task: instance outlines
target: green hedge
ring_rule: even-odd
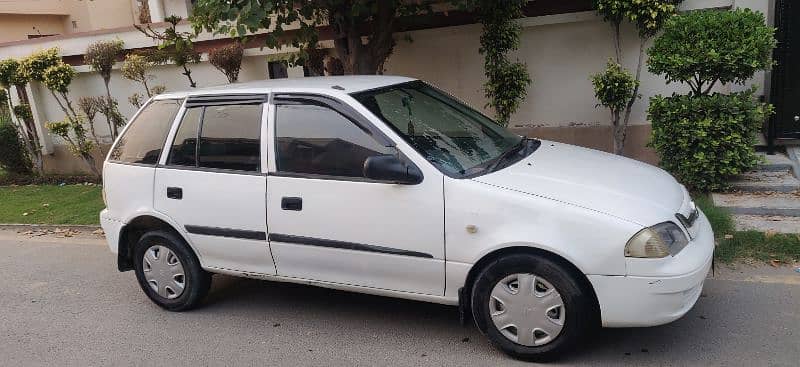
[[[30,175],[32,172],[32,166],[23,144],[19,136],[15,127],[7,120],[0,118],[0,166],[9,173],[21,175]]]
[[[661,157],[661,165],[691,189],[705,191],[726,189],[728,180],[753,168],[759,161],[753,147],[756,142],[755,137],[771,108],[767,105],[756,102],[753,95],[754,90],[728,95],[718,94],[693,96],[675,95],[668,97],[658,96],[651,98],[648,114],[653,128],[652,138],[649,146],[654,147]]]

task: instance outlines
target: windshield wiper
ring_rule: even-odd
[[[524,137],[519,141],[520,142],[499,156],[495,160],[492,164],[487,167],[487,172],[493,172],[506,160],[510,157],[520,152],[520,151],[528,146],[528,142],[531,139]]]

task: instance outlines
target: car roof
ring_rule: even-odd
[[[288,91],[292,90],[310,92],[322,90],[329,91],[333,89],[348,94],[416,80],[412,78],[397,76],[369,75],[359,76],[336,76],[289,78],[266,80],[238,83],[167,93],[157,96],[156,99],[183,98],[194,95],[201,95],[235,93],[265,93],[274,90]]]

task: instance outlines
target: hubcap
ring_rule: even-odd
[[[178,257],[169,248],[159,245],[154,245],[146,250],[143,259],[143,270],[145,278],[150,287],[154,291],[160,296],[167,299],[174,299],[180,296],[184,290],[186,281],[183,267]]]
[[[565,309],[561,295],[548,281],[541,277],[533,274],[512,274],[499,281],[492,290],[489,302],[489,310],[493,323],[504,336],[515,343],[527,346],[538,346],[546,344],[554,340],[559,335],[563,328],[565,319]]]

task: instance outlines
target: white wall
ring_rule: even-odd
[[[608,124],[610,120],[608,111],[602,107],[598,108],[590,80],[590,75],[602,71],[608,59],[614,56],[611,27],[593,12],[584,12],[522,19],[523,31],[520,50],[513,56],[526,63],[533,80],[526,99],[512,118],[512,126],[554,127]],[[456,27],[408,32],[414,42],[399,41],[395,52],[387,63],[387,73],[412,76],[424,79],[451,92],[473,106],[484,109],[490,115],[490,110],[485,108],[486,100],[483,95],[482,85],[485,81],[482,56],[478,52],[481,25],[469,25]],[[664,78],[647,72],[645,55],[640,92],[642,96],[633,108],[631,122],[635,125],[647,124],[646,111],[649,99],[657,94],[688,93],[688,87],[677,84],[667,85]],[[708,8],[747,7],[769,14],[769,0],[687,0],[680,6],[683,11]],[[625,24],[622,31],[623,65],[634,73],[638,59],[639,40],[633,25]],[[754,85],[758,87],[758,94],[763,93],[764,73],[758,73],[746,86],[717,87],[717,91],[742,90]],[[652,46],[652,39],[646,47]]]
[[[511,121],[515,125],[558,127],[609,124],[608,112],[602,108],[597,108],[589,76],[603,70],[608,59],[613,56],[611,28],[592,12],[584,12],[522,19],[523,31],[521,48],[514,56],[526,63],[534,81],[524,102]],[[417,77],[437,85],[478,108],[484,108],[486,102],[482,89],[484,81],[483,58],[478,53],[481,25],[462,26],[410,32],[413,42],[406,42],[399,34],[397,48],[387,63],[387,73]],[[114,33],[59,40],[43,40],[38,43],[0,47],[0,54],[22,56],[41,48],[60,46],[64,55],[81,54],[88,43],[106,39],[121,38],[129,48],[153,46],[153,41],[133,30]],[[687,88],[678,84],[666,85],[662,77],[648,73],[645,66],[642,78],[641,99],[634,107],[631,124],[646,124],[646,108],[648,99],[657,94],[685,93]],[[266,55],[277,51],[252,49],[247,51],[240,76],[241,82],[267,79]],[[102,79],[82,65],[79,74],[71,87],[72,95],[75,100],[80,96],[105,95]],[[163,84],[171,91],[189,89],[188,84],[180,69],[172,66],[161,66],[153,71],[155,79],[152,85]],[[139,86],[123,79],[115,69],[112,79],[112,92],[119,101],[122,113],[129,118],[134,112],[126,98],[135,91],[143,92]],[[63,118],[62,113],[47,91],[35,86],[33,91],[42,123]],[[192,66],[193,76],[199,87],[224,84],[227,79],[206,62]],[[634,69],[638,53],[638,38],[630,25],[623,28],[624,66]],[[734,0],[688,0],[681,5],[684,10],[712,7],[726,7],[734,5]],[[765,12],[768,8],[768,0],[735,0],[736,6],[749,6]],[[100,117],[97,128],[104,136],[108,133],[105,123]],[[760,74],[752,83],[762,88],[764,76]],[[290,69],[290,76],[302,77],[302,69]],[[164,4],[181,3],[185,0],[166,0]],[[200,40],[214,38],[208,34],[202,34]],[[181,24],[181,30],[189,28]]]
[[[608,111],[597,107],[589,75],[602,71],[608,59],[614,56],[611,27],[591,12],[577,14],[542,17],[546,19],[526,25],[523,31],[520,50],[513,56],[526,63],[533,80],[526,99],[512,119],[513,125],[540,126],[565,126],[606,124],[609,120]],[[482,56],[478,52],[481,29],[479,25],[465,26],[409,32],[413,42],[401,42],[387,64],[387,73],[414,76],[428,81],[451,92],[475,107],[485,107],[482,86],[485,81]],[[637,103],[633,111],[631,123],[646,124],[646,101],[653,95],[687,91],[679,85],[666,86],[663,78],[647,73],[645,67],[642,77],[642,102]],[[623,30],[624,65],[634,71],[638,58],[639,41],[633,28],[626,25]]]

